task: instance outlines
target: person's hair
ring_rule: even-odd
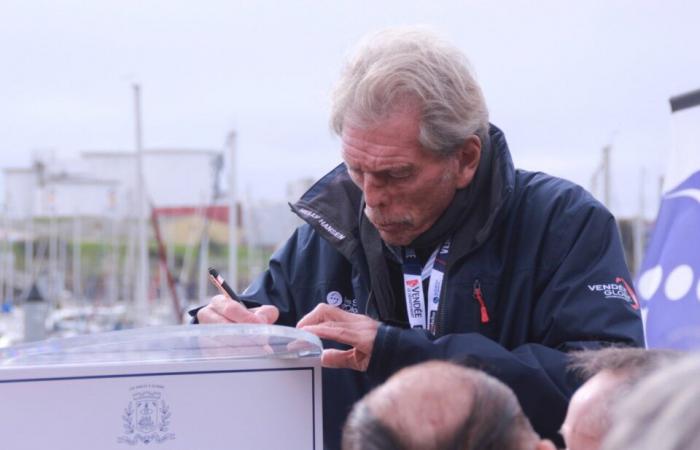
[[[474,386],[474,400],[471,411],[466,420],[455,435],[453,439],[455,446],[450,448],[469,450],[513,450],[534,448],[538,438],[526,416],[525,416],[515,395],[510,388],[495,378],[477,370],[464,368],[473,374]]]
[[[358,402],[353,408],[345,423],[342,436],[342,450],[399,450],[403,448],[397,436],[373,414],[364,402]]]
[[[570,361],[569,368],[585,381],[604,371],[616,378],[614,389],[611,393],[607,393],[605,398],[598,401],[595,408],[591,408],[586,415],[580,417],[578,426],[584,426],[589,430],[593,430],[602,437],[608,432],[612,423],[613,408],[618,404],[639,381],[665,363],[678,358],[679,353],[674,351],[657,349],[649,350],[643,348],[625,347],[610,347],[596,350],[585,350],[569,354]]]
[[[340,136],[347,121],[355,126],[366,127],[383,118],[400,106],[417,102],[421,112],[419,141],[423,147],[443,155],[449,155],[462,145],[469,136],[476,135],[485,143],[488,138],[488,111],[481,89],[471,71],[467,60],[461,51],[421,26],[388,29],[369,36],[364,39],[346,65],[332,95],[331,127]]]
[[[697,406],[700,402],[700,356],[694,354],[668,367],[658,370],[640,382],[630,394],[615,408],[612,428],[603,443],[601,450],[616,450],[624,448],[639,450],[683,450],[700,448],[700,410]]]
[[[670,350],[653,349],[649,350],[643,348],[625,347],[609,347],[597,350],[586,350],[575,352],[569,355],[570,360],[569,369],[584,379],[589,379],[601,371],[606,370],[623,376],[626,384],[632,384],[661,365],[678,357],[680,353]]]
[[[402,370],[386,382],[391,383],[408,374],[415,375],[421,370],[425,376],[414,377],[410,380],[417,384],[410,394],[421,398],[413,405],[420,405],[420,410],[410,410],[401,402],[402,398],[395,398],[396,391],[375,389],[354,406],[347,420],[343,431],[342,446],[343,450],[404,450],[420,448],[426,450],[434,449],[453,450],[514,450],[534,448],[539,439],[524,414],[513,392],[500,381],[480,371],[445,362],[429,362]],[[430,426],[430,421],[422,420],[427,410],[450,408],[448,398],[471,396],[471,407],[467,411],[467,401],[463,410],[441,411],[452,416],[465,416],[455,431],[447,433],[439,424],[432,431],[431,446],[416,443],[414,426]],[[378,403],[383,404],[385,413],[389,412],[414,419],[398,429],[387,424],[387,417],[378,416],[372,409],[377,407]],[[397,392],[405,393],[405,386]]]

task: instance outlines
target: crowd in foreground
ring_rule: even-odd
[[[556,448],[552,441],[540,439],[523,412],[513,391],[500,381],[482,371],[453,362],[431,361],[402,369],[355,404],[344,426],[342,445],[344,450],[411,449],[497,450],[544,450]],[[599,350],[577,352],[571,355],[571,375],[581,378],[584,382],[571,399],[565,420],[560,431],[568,450],[683,450],[700,448],[700,411],[697,407],[700,397],[700,355],[662,350],[648,350],[637,348],[607,348]]]

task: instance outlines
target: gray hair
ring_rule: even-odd
[[[569,355],[570,360],[569,369],[584,379],[588,380],[603,371],[607,371],[619,377],[613,392],[600,402],[585,415],[579,419],[579,424],[584,424],[591,430],[596,430],[601,437],[608,432],[612,424],[614,407],[622,399],[626,397],[630,390],[646,376],[665,364],[670,363],[680,358],[682,354],[678,351],[658,349],[647,350],[643,348],[625,347],[609,347],[604,349],[578,351]]]
[[[680,450],[700,448],[700,434],[697,430],[700,426],[700,410],[697,406],[700,401],[700,357],[695,355],[686,358],[670,367],[658,371],[639,383],[629,396],[622,401],[615,410],[613,426],[603,443],[602,450],[615,450],[625,448],[633,448],[637,450]]]
[[[384,117],[403,102],[417,101],[421,109],[420,142],[424,148],[445,155],[453,153],[469,136],[476,135],[484,142],[488,139],[488,110],[480,87],[476,81],[462,52],[433,33],[421,27],[409,27],[388,29],[366,37],[346,64],[332,96],[331,127],[340,136],[347,120],[358,126],[364,127]]]
[[[589,379],[604,369],[624,376],[626,383],[633,384],[646,375],[660,366],[679,358],[683,354],[672,350],[654,349],[648,350],[643,348],[627,347],[608,347],[603,349],[593,350],[586,350],[574,352],[569,355],[570,360],[569,369],[578,374],[584,379]]]

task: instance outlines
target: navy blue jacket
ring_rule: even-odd
[[[453,238],[438,314],[436,334],[384,324],[379,329],[367,373],[349,370],[323,369],[324,440],[328,449],[339,446],[341,427],[352,404],[372,387],[403,367],[430,359],[455,359],[483,369],[513,388],[537,433],[556,440],[570,397],[579,383],[566,369],[568,351],[613,344],[644,345],[640,316],[613,216],[580,186],[545,174],[515,170],[502,132],[493,126],[490,134],[492,154],[487,194],[480,201],[480,214],[473,214],[479,224],[464,224]],[[292,326],[319,303],[328,301],[352,312],[363,313],[381,319],[374,304],[367,262],[357,226],[363,197],[341,165],[321,179],[292,208],[305,222],[270,260],[269,269],[244,292],[243,297],[250,302],[275,305],[282,311],[278,323]],[[344,348],[332,342],[323,342],[328,347]]]

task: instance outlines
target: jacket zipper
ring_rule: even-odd
[[[479,303],[480,307],[480,320],[482,324],[487,324],[490,320],[486,306],[481,288],[479,279],[475,279],[473,287],[473,298]]]

